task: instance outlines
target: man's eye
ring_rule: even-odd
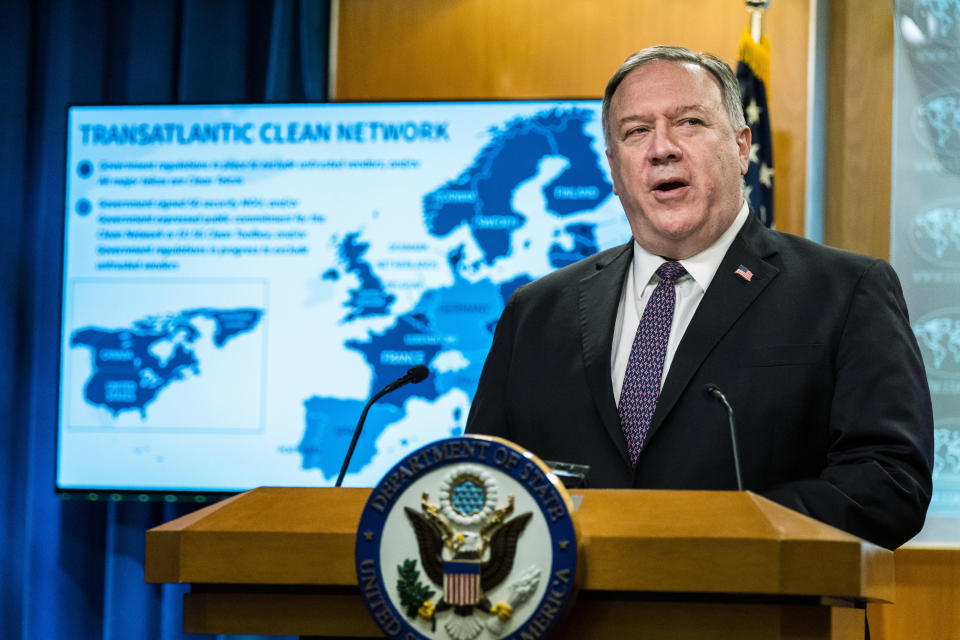
[[[687,125],[698,126],[703,124],[702,120],[698,118],[687,118],[682,121],[682,123]]]
[[[630,129],[626,133],[626,137],[634,135],[641,134],[647,131],[647,127],[635,127]]]

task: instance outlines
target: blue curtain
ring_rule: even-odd
[[[181,587],[146,585],[143,580],[144,531],[190,510],[177,504],[61,500],[54,492],[66,115],[67,105],[211,102],[320,101],[325,98],[329,13],[328,0],[35,0],[1,0],[0,7],[0,300],[0,605],[0,637],[8,640],[163,639],[185,637],[180,632]]]

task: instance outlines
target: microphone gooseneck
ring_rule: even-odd
[[[340,487],[347,470],[368,412],[372,405],[383,396],[409,383],[420,383],[429,376],[429,368],[421,364],[411,368],[401,377],[387,385],[370,399],[364,407],[354,433],[336,482],[335,487]]]
[[[725,408],[727,412],[733,454],[733,458],[736,476],[738,490],[743,492],[743,484],[740,465],[740,459],[738,451],[734,415],[732,408],[726,397],[716,384],[708,383],[704,388],[708,395],[715,397]]]

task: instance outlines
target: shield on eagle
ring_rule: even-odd
[[[443,566],[443,577],[444,601],[453,605],[474,605],[478,603],[482,594],[480,581],[481,571],[481,563],[477,561],[444,561]]]

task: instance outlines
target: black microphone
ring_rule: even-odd
[[[335,487],[340,487],[347,470],[368,412],[371,406],[379,399],[385,395],[409,383],[420,383],[429,376],[429,368],[421,364],[411,368],[401,377],[386,386],[368,401],[363,410],[355,430],[344,461],[339,474]]]
[[[743,491],[743,485],[737,443],[734,415],[733,409],[722,391],[713,382],[705,385],[704,390],[710,395],[716,398],[726,409],[728,417],[733,454],[738,490]]]
[[[424,365],[416,365],[408,370],[404,375],[388,385],[375,397],[378,398],[396,389],[409,383],[419,383],[428,377],[429,373],[429,369]]]

